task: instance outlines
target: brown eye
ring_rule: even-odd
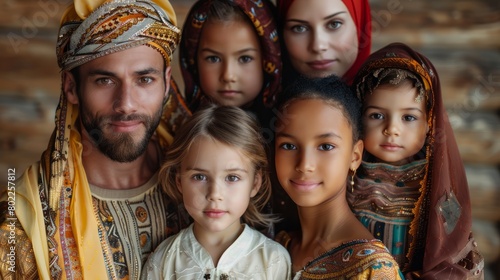
[[[417,120],[417,118],[415,116],[411,115],[405,115],[404,117],[403,115],[403,120],[406,121],[410,122],[413,121]]]
[[[296,150],[296,147],[292,144],[288,143],[284,143],[279,146],[279,147],[284,150]]]
[[[219,57],[215,56],[208,56],[204,59],[208,62],[211,63],[216,63],[221,62],[221,59]]]
[[[244,64],[247,63],[248,63],[254,60],[253,57],[247,55],[243,55],[245,56],[241,56],[239,59],[239,62]]]
[[[376,120],[384,119],[384,118],[383,114],[377,113],[373,113],[369,115],[369,118],[372,119],[378,119]]]
[[[202,174],[194,174],[192,177],[193,180],[198,181],[205,181],[207,180],[207,176],[206,176]]]
[[[101,85],[108,85],[113,83],[112,79],[108,78],[99,78],[95,80],[96,84]]]
[[[335,147],[334,145],[328,144],[322,144],[317,148],[320,150],[325,151],[329,151],[334,149]]]
[[[240,180],[240,178],[238,176],[234,175],[229,175],[226,177],[226,181],[232,182],[236,182]]]
[[[153,78],[149,77],[141,77],[140,79],[140,83],[144,84],[148,84],[153,82],[154,80]]]

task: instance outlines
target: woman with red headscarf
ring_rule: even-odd
[[[277,0],[279,28],[284,44],[284,53],[289,55],[284,59],[285,71],[284,82],[293,80],[297,73],[310,77],[323,77],[334,74],[343,78],[350,85],[354,76],[361,65],[370,54],[371,42],[371,18],[368,0],[338,0],[334,1],[316,0]]]
[[[340,77],[350,85],[356,73],[362,64],[369,56],[371,44],[371,18],[368,0],[277,0],[278,16],[278,28],[283,48],[283,73],[282,88],[286,88],[288,84],[301,75],[313,78],[335,75]],[[276,225],[275,232],[299,230],[299,221],[295,209],[295,205],[273,176],[273,212],[279,215],[283,219]]]

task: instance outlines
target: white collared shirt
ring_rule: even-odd
[[[268,279],[272,280],[291,279],[291,262],[289,254],[283,246],[246,225],[243,231],[235,241],[222,255],[216,268],[211,257],[196,239],[193,232],[192,223],[189,227],[162,242],[150,256],[143,270],[141,279],[212,279]]]

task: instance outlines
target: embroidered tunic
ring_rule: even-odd
[[[425,172],[427,160],[423,159],[406,164],[402,166],[395,166],[383,163],[375,163],[363,162],[355,181],[354,192],[348,190],[347,195],[348,202],[351,206],[353,211],[360,221],[368,228],[375,238],[382,240],[396,260],[401,268],[406,264],[406,253],[409,246],[408,237],[409,227],[414,217],[412,210],[420,195],[420,187],[419,183],[422,179]]]
[[[173,204],[168,202],[168,198],[163,193],[157,183],[158,179],[156,175],[141,187],[129,190],[107,190],[90,185],[93,197],[94,208],[100,220],[99,232],[102,236],[101,241],[108,244],[110,249],[107,253],[114,265],[118,279],[139,279],[142,267],[150,253],[163,241],[169,236],[179,231],[179,224],[189,224],[187,212],[177,212]],[[177,215],[181,213],[185,215]]]

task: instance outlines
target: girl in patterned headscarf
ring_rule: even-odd
[[[372,54],[362,67],[355,79],[356,93],[363,103],[363,115],[365,154],[360,170],[351,170],[352,179],[347,195],[352,210],[373,235],[383,241],[398,262],[407,279],[478,279],[482,277],[483,260],[471,235],[471,212],[468,186],[463,165],[443,103],[438,75],[432,63],[423,55],[400,43],[393,43]]]
[[[280,50],[274,18],[274,6],[269,0],[201,0],[196,2],[190,11],[184,24],[180,49],[181,69],[185,84],[185,96],[191,110],[194,111],[207,103],[238,106],[256,114],[262,122],[267,110],[275,101],[275,97],[280,87],[281,68],[280,55]]]
[[[338,1],[312,0],[277,0],[279,29],[287,53],[284,57],[284,81],[292,81],[297,73],[310,77],[324,77],[332,74],[343,78],[350,85],[354,76],[361,65],[370,54],[371,42],[371,18],[368,0],[346,0]]]

